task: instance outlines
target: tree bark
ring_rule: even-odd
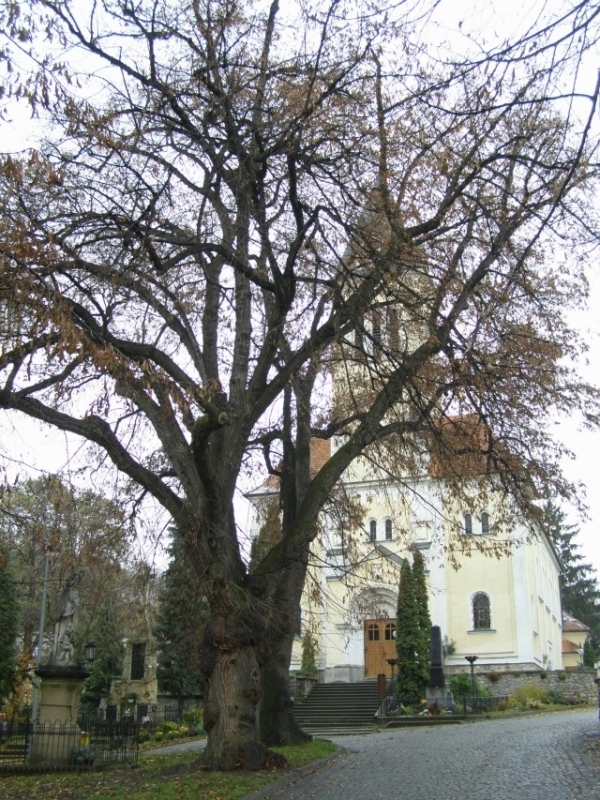
[[[262,742],[270,746],[300,744],[310,740],[311,736],[303,732],[293,716],[294,703],[291,697],[289,669],[295,635],[300,632],[301,613],[300,608],[302,594],[306,573],[306,561],[302,560],[290,566],[286,575],[286,579],[280,582],[274,594],[273,609],[268,631],[268,649],[261,673],[263,693],[260,717],[260,730]]]
[[[211,770],[254,770],[282,766],[286,764],[285,758],[271,751],[260,741],[259,710],[262,695],[260,675],[261,662],[264,658],[265,627],[258,614],[247,608],[243,610],[216,617],[206,627],[202,658],[206,684],[204,726],[208,736],[207,746],[201,761],[203,766]]]
[[[260,732],[263,743],[270,746],[301,744],[311,740],[311,736],[303,731],[296,721],[293,712],[294,702],[291,698],[289,668],[294,637],[294,632],[285,631],[270,636],[269,655],[261,671],[261,679],[263,690],[260,717]]]

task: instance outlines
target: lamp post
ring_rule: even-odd
[[[470,663],[471,676],[471,680],[472,696],[475,697],[476,695],[475,683],[474,668],[474,662],[479,658],[474,655],[469,655],[464,658]]]
[[[94,662],[96,657],[96,646],[94,642],[88,642],[85,646],[85,656],[86,662]]]

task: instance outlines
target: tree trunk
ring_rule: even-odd
[[[256,613],[237,616],[233,614],[211,620],[206,627],[203,651],[203,670],[206,676],[206,688],[204,718],[204,726],[208,736],[207,746],[202,758],[203,765],[210,770],[231,770],[235,769],[254,770],[286,765],[284,757],[270,751],[260,740],[259,717],[259,707],[262,694],[261,690],[259,657],[263,651],[260,640],[265,638],[255,635],[259,624]]]
[[[294,637],[294,631],[280,632],[270,635],[269,648],[269,655],[261,671],[263,694],[260,717],[261,740],[268,746],[301,744],[313,738],[301,729],[294,717],[293,710],[294,703],[291,697],[290,688],[289,668]]]
[[[262,741],[269,746],[299,744],[304,743],[313,737],[303,732],[293,716],[293,702],[291,698],[289,673],[294,637],[300,632],[301,622],[300,606],[306,571],[306,561],[298,561],[287,569],[285,579],[281,581],[274,594],[272,618],[269,625],[269,634],[267,655],[261,671],[262,686],[264,695],[261,704],[260,725]]]

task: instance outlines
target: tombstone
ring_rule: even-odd
[[[442,643],[441,630],[439,626],[432,626],[431,631],[431,657],[430,676],[428,685],[430,689],[442,689],[445,682],[442,661]]]
[[[445,678],[442,663],[442,641],[441,630],[439,626],[432,626],[431,631],[431,654],[430,675],[426,695],[429,703],[437,703],[440,708],[448,709],[448,700],[444,688]]]

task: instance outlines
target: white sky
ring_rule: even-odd
[[[0,456],[11,480],[41,471],[61,472],[68,478],[70,469],[76,471],[81,462],[81,442],[77,438],[2,411],[0,415]],[[542,3],[530,2],[525,4],[511,0],[493,3],[488,0],[443,0],[426,35],[437,41],[449,36],[457,46],[469,25],[490,43],[513,30],[521,29],[524,20],[531,23]],[[575,459],[564,463],[565,472],[570,479],[581,482],[586,489],[586,501],[589,508],[589,520],[580,520],[571,512],[569,521],[580,523],[583,555],[600,571],[600,537],[598,533],[600,512],[600,431],[582,431],[576,420],[561,420],[556,432],[575,454]],[[590,301],[587,313],[578,315],[576,323],[589,345],[588,363],[583,376],[592,383],[600,383],[600,263],[590,275]],[[12,142],[16,151],[20,149],[35,127],[25,109],[11,109],[11,122],[1,124],[2,149],[9,149]],[[593,90],[600,61],[600,52],[589,57],[581,72],[581,79],[589,93]],[[248,505],[238,501],[238,525],[245,527],[248,523]],[[565,7],[564,0],[556,6]]]

